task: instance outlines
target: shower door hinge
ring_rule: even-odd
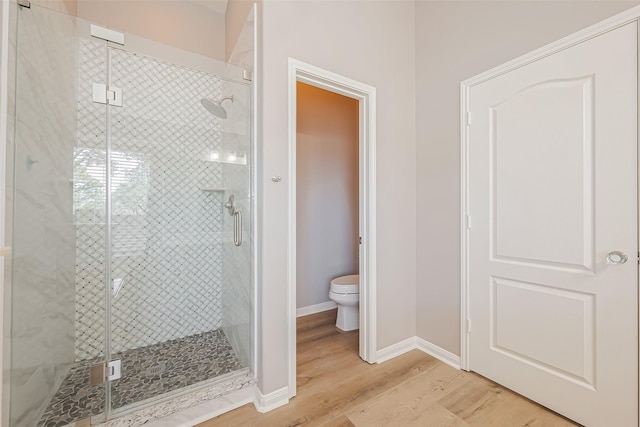
[[[468,111],[466,113],[466,123],[467,125],[471,125],[472,123],[472,118],[471,113],[472,112]]]
[[[101,384],[105,382],[113,381],[121,378],[121,360],[114,360],[112,361],[106,362],[93,365],[90,368],[90,384],[93,385]]]
[[[243,70],[243,79],[248,81],[252,81],[253,78],[252,73],[251,71],[247,70]]]
[[[123,107],[123,98],[122,89],[119,88],[98,83],[93,83],[93,102]]]

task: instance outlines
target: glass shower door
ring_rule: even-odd
[[[30,8],[17,7],[17,58],[15,144],[8,148],[13,151],[13,209],[11,273],[11,354],[10,425],[23,427],[63,425],[87,418],[103,419],[105,410],[105,384],[90,384],[91,365],[104,364],[106,356],[105,290],[106,286],[106,151],[105,128],[106,106],[92,102],[93,82],[106,82],[106,43],[90,37],[87,22],[33,4]],[[95,237],[90,241],[83,239],[87,234]]]
[[[244,240],[250,237],[249,169],[250,109],[249,86],[224,79],[216,75],[128,51],[124,47],[109,47],[109,84],[123,90],[123,106],[109,106],[110,192],[111,245],[110,254],[112,292],[110,296],[111,346],[109,358],[122,360],[122,378],[110,384],[110,405],[115,416],[139,405],[196,387],[201,387],[249,366],[251,300],[237,293],[251,288],[251,258],[250,241],[240,242],[240,217],[243,221]],[[228,119],[216,117],[203,108],[202,98],[220,99],[231,94],[234,98],[223,103]],[[236,199],[234,217],[223,207],[232,193]],[[237,226],[229,229],[229,221]]]
[[[91,23],[32,4],[30,9],[18,8],[15,142],[13,149],[13,200],[12,254],[10,275],[12,296],[11,377],[10,423],[11,427],[58,426],[88,419],[95,424],[135,409],[138,405],[196,388],[203,389],[240,375],[251,376],[252,334],[252,291],[251,86],[247,83],[134,53],[90,36]],[[107,87],[122,89],[122,106],[108,105],[96,95]],[[107,362],[120,361],[120,377],[103,383]],[[227,118],[212,115],[202,104],[205,97],[219,103]],[[211,68],[224,71],[234,67],[220,63]]]

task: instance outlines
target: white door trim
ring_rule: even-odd
[[[288,197],[289,202],[288,211],[289,221],[287,253],[288,263],[287,291],[288,307],[288,339],[289,397],[296,395],[296,101],[296,85],[298,81],[355,99],[359,101],[360,163],[362,167],[359,172],[363,202],[363,224],[359,227],[363,230],[362,257],[360,261],[360,357],[371,364],[376,362],[376,199],[376,163],[375,159],[376,125],[376,89],[368,85],[289,57],[288,64],[288,142],[288,172],[289,176]]]
[[[630,9],[536,50],[461,82],[460,128],[461,134],[461,368],[469,371],[469,307],[468,294],[469,290],[468,275],[468,252],[469,248],[468,231],[471,225],[469,215],[468,193],[469,161],[468,153],[469,145],[468,125],[472,118],[468,117],[469,105],[469,92],[471,88],[479,84],[573,46],[634,21],[638,21],[640,17],[640,5]]]

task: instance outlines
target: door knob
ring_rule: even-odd
[[[622,264],[626,263],[628,259],[627,255],[619,251],[611,251],[607,256],[607,262],[611,264]]]

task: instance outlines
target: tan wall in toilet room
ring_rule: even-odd
[[[329,282],[335,277],[358,272],[358,146],[359,131],[358,126],[359,104],[356,100],[302,83],[297,83],[297,250],[297,308],[328,302]]]

